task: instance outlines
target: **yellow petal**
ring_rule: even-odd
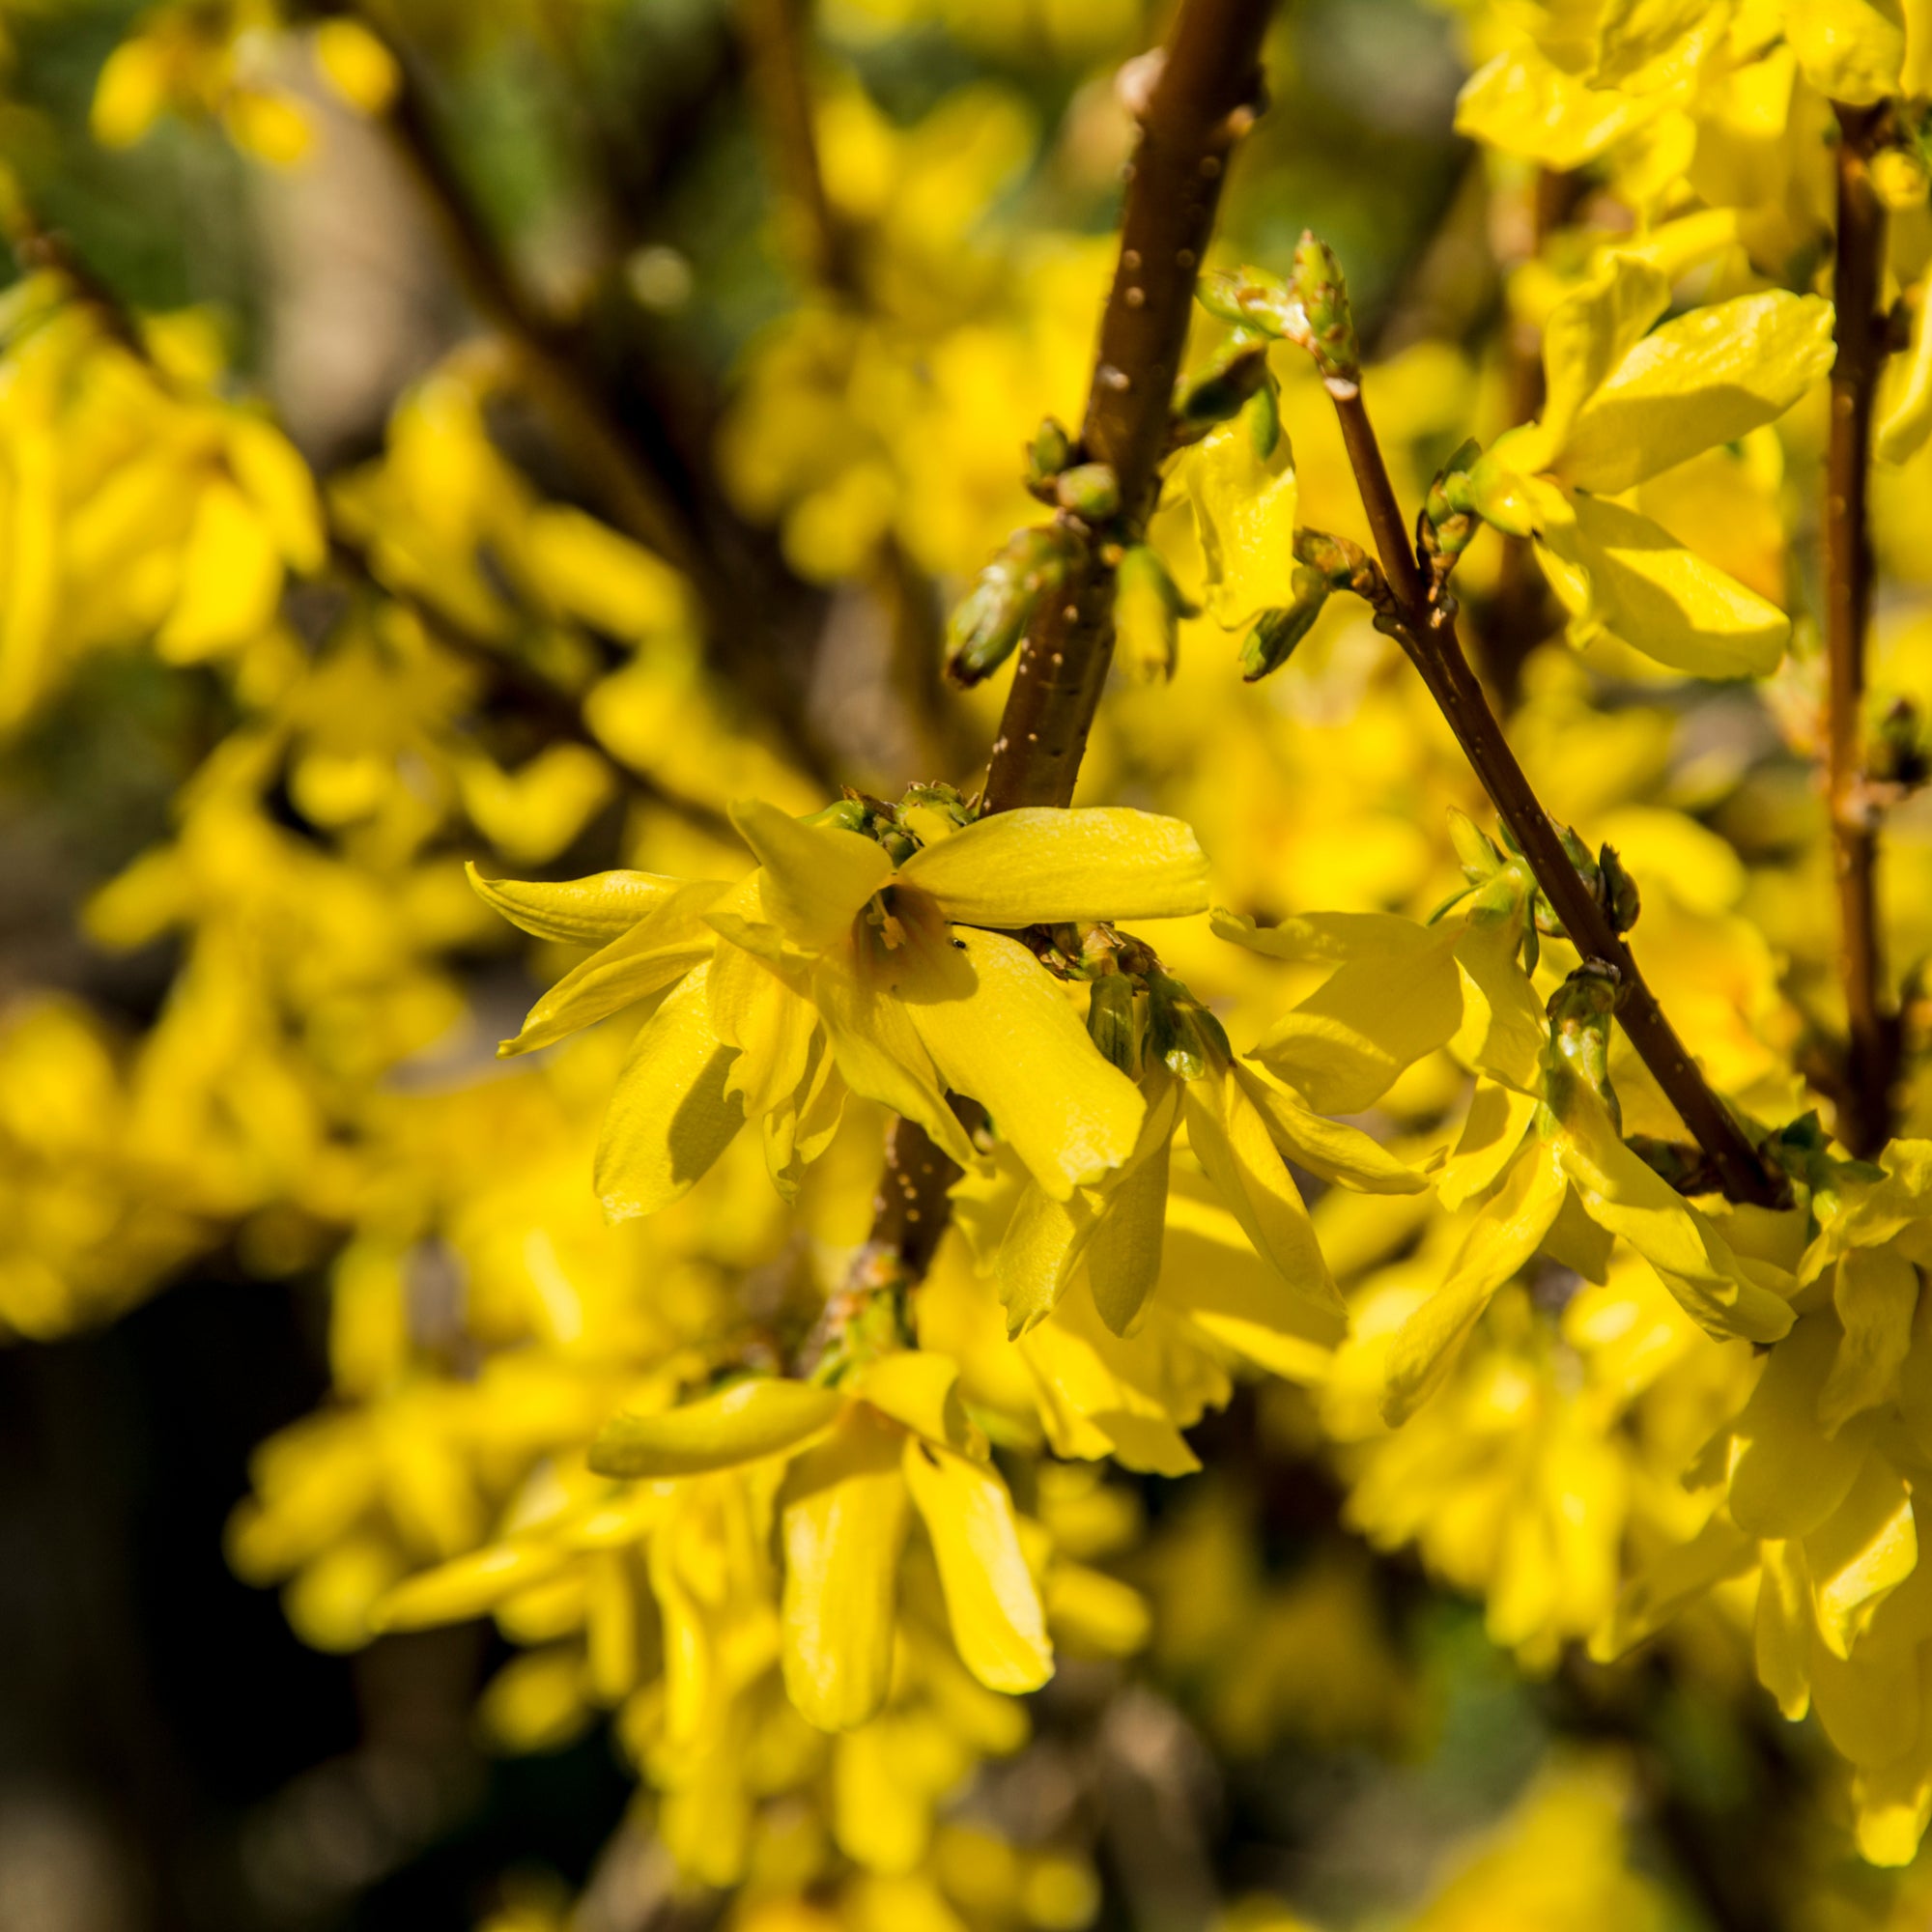
[[[1427,1191],[1428,1179],[1359,1129],[1327,1119],[1304,1106],[1294,1096],[1239,1064],[1233,1074],[1260,1116],[1282,1157],[1331,1182],[1369,1194],[1406,1194]]]
[[[819,960],[810,979],[812,999],[832,1043],[838,1073],[850,1090],[918,1122],[951,1158],[970,1169],[981,1159],[946,1099],[942,1077],[905,1008],[880,981],[865,961],[843,952]]]
[[[1540,1103],[1536,1095],[1486,1080],[1478,1080],[1460,1138],[1437,1181],[1438,1197],[1453,1211],[1493,1185],[1517,1151],[1535,1116]]]
[[[797,1380],[761,1378],[746,1379],[670,1410],[618,1413],[602,1427],[589,1453],[589,1465],[599,1474],[629,1479],[662,1479],[696,1475],[794,1451],[827,1429],[845,1406],[838,1392]]]
[[[1130,1156],[1145,1108],[1135,1084],[1100,1055],[1054,979],[1027,948],[1003,934],[964,928],[954,935],[974,980],[963,997],[949,997],[951,978],[923,968],[907,974],[899,990],[904,1011],[947,1084],[984,1105],[998,1129],[1048,1194],[1065,1201],[1075,1186],[1093,1184]]]
[[[623,935],[665,903],[682,883],[676,879],[636,871],[610,871],[576,880],[555,883],[484,879],[472,862],[465,867],[472,888],[494,910],[526,932],[561,943],[602,946]]]
[[[734,1050],[718,1041],[709,1025],[704,987],[706,968],[699,965],[678,985],[638,1035],[604,1119],[592,1182],[609,1217],[615,1219],[653,1214],[682,1198],[717,1160],[744,1123],[742,1100],[725,1090]]]
[[[266,523],[233,484],[216,480],[202,490],[182,559],[181,592],[174,609],[156,639],[156,650],[169,663],[185,665],[254,641],[274,618],[283,578],[283,563]]]
[[[643,919],[563,977],[532,1007],[518,1037],[499,1045],[498,1055],[507,1056],[537,1050],[671,986],[710,959],[719,941],[701,916],[724,888],[711,881],[677,885]]]
[[[1747,1533],[1764,1537],[1803,1537],[1819,1527],[1845,1500],[1868,1454],[1877,1417],[1870,1411],[1850,1418],[1829,1436],[1817,1418],[1818,1401],[1836,1354],[1837,1323],[1818,1315],[1806,1318],[1773,1350],[1764,1372],[1736,1424],[1728,1501],[1733,1518]]]
[[[1909,1350],[1919,1287],[1918,1269],[1895,1251],[1880,1249],[1851,1249],[1839,1261],[1833,1286],[1833,1302],[1844,1331],[1819,1404],[1819,1419],[1828,1433],[1833,1433],[1850,1416],[1892,1399],[1897,1394],[1899,1373]]]
[[[1616,495],[1713,446],[1736,440],[1784,413],[1833,364],[1832,305],[1819,298],[1774,290],[1696,308],[1661,326],[1633,347],[1607,378],[1588,396],[1566,436],[1554,469],[1566,482],[1600,495]]]
[[[1015,1339],[1029,1332],[1057,1307],[1098,1224],[1094,1196],[1077,1189],[1065,1201],[1056,1199],[1035,1180],[1027,1180],[995,1258],[994,1280],[1008,1318],[1008,1336]]]
[[[571,1559],[571,1552],[557,1543],[509,1543],[496,1545],[455,1559],[398,1583],[379,1604],[369,1621],[376,1630],[415,1630],[470,1619],[488,1612],[512,1593],[555,1575]]]
[[[1837,1659],[1851,1658],[1856,1640],[1863,1634],[1880,1604],[1913,1573],[1918,1556],[1911,1491],[1885,1456],[1868,1455],[1844,1502],[1804,1542],[1805,1560],[1812,1579],[1818,1631],[1824,1644]]]
[[[238,412],[227,418],[224,440],[228,462],[237,481],[255,507],[287,566],[305,576],[320,572],[327,555],[322,509],[312,473],[306,462],[277,428],[260,417]]]
[[[988,1689],[1014,1693],[1037,1690],[1052,1673],[1052,1654],[1037,1590],[1021,1549],[1009,1497],[997,1472],[918,1441],[906,1442],[903,1463],[906,1483],[925,1523],[939,1569],[954,1641],[967,1667]]]
[[[1870,106],[1896,92],[1906,53],[1906,33],[1898,0],[1785,0],[1783,29],[1807,82],[1828,99],[1855,106]]]
[[[1755,1280],[1713,1224],[1625,1145],[1599,1099],[1579,1089],[1572,1095],[1555,1143],[1557,1158],[1587,1214],[1602,1227],[1628,1241],[1646,1260],[1690,1317],[1719,1340],[1740,1335],[1754,1342],[1774,1342],[1789,1332],[1793,1318],[1789,1303]]]
[[[954,923],[996,927],[1020,927],[1036,923],[1175,917],[1198,913],[1207,907],[1208,864],[1193,832],[1183,821],[1132,810],[1026,808],[996,813],[913,854],[899,868],[898,878],[932,895]]]
[[[1561,300],[1544,321],[1543,345],[1547,397],[1539,422],[1528,431],[1512,435],[1507,461],[1525,471],[1548,469],[1594,393],[1638,346],[1670,300],[1669,281],[1660,270],[1638,259],[1624,254],[1613,258],[1604,272]]]
[[[781,1501],[785,1571],[782,1600],[783,1677],[791,1701],[810,1721],[826,1730],[848,1730],[875,1716],[890,1688],[894,1651],[897,1569],[907,1522],[907,1490],[900,1463],[906,1434],[862,1405],[849,1405],[832,1436],[797,1460],[787,1476]]]
[[[1117,1335],[1127,1336],[1136,1330],[1161,1274],[1168,1201],[1172,1121],[1144,1158],[1133,1164],[1108,1193],[1104,1213],[1089,1244],[1086,1261],[1094,1304],[1104,1323]],[[1165,1102],[1170,1116],[1177,1110],[1178,1095]]]
[[[1768,675],[1781,659],[1790,629],[1785,613],[1682,546],[1661,526],[1634,511],[1599,498],[1580,495],[1572,499],[1570,518],[1546,518],[1537,534],[1537,552],[1555,592],[1571,612],[1582,640],[1604,632],[1671,668],[1709,679]]]
[[[1804,1716],[1810,1703],[1810,1662],[1813,1629],[1810,1577],[1804,1564],[1804,1545],[1798,1540],[1772,1540],[1762,1544],[1762,1567],[1754,1623],[1755,1663],[1760,1682],[1771,1691],[1786,1720],[1797,1721]]]
[[[1535,1143],[1520,1156],[1495,1199],[1479,1208],[1444,1285],[1408,1316],[1388,1350],[1382,1418],[1392,1427],[1400,1426],[1441,1385],[1466,1337],[1499,1288],[1532,1259],[1563,1204],[1567,1187],[1547,1144]]]
[[[1341,1299],[1317,1242],[1304,1204],[1259,1113],[1229,1068],[1221,1067],[1183,1085],[1182,1107],[1191,1151],[1259,1254],[1277,1270],[1290,1287],[1319,1305],[1341,1308]]]
[[[984,1437],[967,1417],[958,1394],[958,1364],[947,1356],[923,1350],[901,1350],[877,1357],[845,1384],[846,1393],[861,1398],[908,1430],[935,1443],[968,1455],[984,1456]]]
[[[1263,610],[1293,603],[1293,539],[1298,496],[1289,437],[1281,435],[1268,458],[1260,456],[1246,412],[1213,430],[1181,457],[1175,470],[1190,503],[1205,566],[1205,602],[1216,621],[1230,631],[1244,627]]]
[[[760,890],[765,911],[802,951],[823,952],[849,932],[854,917],[893,872],[892,861],[881,845],[853,832],[802,823],[759,800],[735,803],[729,810],[734,824],[761,863]]]

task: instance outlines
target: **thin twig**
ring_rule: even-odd
[[[1848,1034],[1838,1134],[1856,1155],[1875,1154],[1889,1137],[1900,1025],[1885,1002],[1876,889],[1877,808],[1864,783],[1862,735],[1866,639],[1872,593],[1872,559],[1867,504],[1874,398],[1885,356],[1884,326],[1877,309],[1887,219],[1870,176],[1871,147],[1885,109],[1839,107],[1836,162],[1837,233],[1833,275],[1835,358],[1832,378],[1825,515],[1824,627],[1828,675],[1826,785],[1840,923],[1839,954]]]
[[[1499,814],[1517,840],[1548,901],[1583,959],[1606,962],[1618,976],[1618,1016],[1625,1032],[1717,1173],[1728,1198],[1773,1207],[1786,1200],[1788,1190],[1708,1085],[1644,980],[1634,955],[1571,859],[1517,759],[1461,647],[1452,601],[1431,597],[1357,383],[1331,378],[1327,383],[1375,541],[1401,620],[1396,635],[1442,712]]]

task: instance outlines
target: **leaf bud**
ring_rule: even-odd
[[[1067,430],[1053,416],[1042,419],[1026,450],[1025,484],[1030,493],[1046,501],[1054,500],[1054,481],[1072,462],[1072,441]]]
[[[1055,499],[1061,507],[1090,523],[1105,523],[1118,514],[1122,505],[1118,478],[1111,466],[1098,462],[1078,465],[1061,471],[1055,480]]]
[[[1296,339],[1302,319],[1294,293],[1285,282],[1257,269],[1245,267],[1237,270],[1216,270],[1200,276],[1195,293],[1200,304],[1219,320],[1279,339]]]
[[[1891,703],[1879,720],[1866,754],[1866,778],[1877,783],[1910,789],[1924,785],[1932,770],[1918,708],[1910,697],[1902,696]]]
[[[863,798],[847,795],[817,812],[806,816],[801,822],[810,826],[845,831],[862,835],[867,834],[869,808]]]
[[[1321,573],[1331,589],[1352,588],[1361,590],[1368,568],[1368,559],[1360,548],[1349,540],[1303,525],[1294,531],[1293,553],[1297,562]]]
[[[1551,995],[1547,1008],[1550,1023],[1550,1048],[1544,1060],[1545,1101],[1560,1121],[1568,1117],[1577,1086],[1588,1089],[1604,1106],[1620,1133],[1621,1108],[1608,1078],[1609,1025],[1622,988],[1615,967],[1590,959],[1577,968]]]
[[[1599,862],[1600,869],[1597,891],[1614,930],[1620,933],[1629,931],[1636,923],[1640,910],[1640,896],[1636,883],[1625,867],[1616,849],[1606,843],[1601,847]]]
[[[1243,680],[1252,684],[1283,666],[1311,629],[1330,595],[1329,582],[1321,571],[1298,564],[1292,581],[1295,598],[1290,605],[1261,611],[1244,639],[1239,658]]]
[[[1302,326],[1295,339],[1313,355],[1324,379],[1359,382],[1359,354],[1345,277],[1333,250],[1310,231],[1305,231],[1293,257],[1293,292],[1301,310]]]
[[[1233,1056],[1225,1032],[1213,1014],[1195,1000],[1185,985],[1159,971],[1149,977],[1151,1043],[1153,1052],[1177,1077],[1189,1080],[1201,1079],[1217,1065],[1225,1065]]]
[[[954,682],[970,688],[991,673],[1014,649],[1043,603],[1065,583],[1072,556],[1072,538],[1050,525],[1017,531],[981,572],[972,590],[953,611],[947,627],[947,673]]]

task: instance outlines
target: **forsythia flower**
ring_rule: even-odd
[[[612,1214],[650,1214],[682,1196],[751,1118],[760,1120],[772,1174],[783,1188],[829,1140],[845,1087],[918,1122],[962,1166],[980,1157],[945,1097],[949,1088],[981,1102],[1047,1194],[1061,1201],[1132,1156],[1145,1108],[1130,1080],[1099,1056],[1049,972],[1011,930],[1032,925],[1193,913],[1205,904],[1205,858],[1180,823],[1126,810],[1023,810],[965,824],[960,810],[923,803],[883,818],[855,804],[802,823],[754,801],[733,808],[733,820],[761,864],[739,887],[619,872],[562,886],[475,882],[488,900],[529,931],[603,946],[540,1002],[506,1053],[532,1050],[636,1002],[657,998],[612,1098],[598,1157],[596,1188]],[[825,818],[878,826],[873,838]]]

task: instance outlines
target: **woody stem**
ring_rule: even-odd
[[[1625,1033],[1708,1158],[1727,1197],[1765,1206],[1781,1204],[1785,1186],[1716,1095],[1649,988],[1631,951],[1567,853],[1555,827],[1534,793],[1468,664],[1457,634],[1453,601],[1431,596],[1357,383],[1333,380],[1327,384],[1399,619],[1398,637],[1582,958],[1614,966],[1618,980],[1617,1015]]]
[[[1840,927],[1839,966],[1847,1017],[1847,1042],[1838,1133],[1856,1155],[1871,1155],[1889,1138],[1899,1039],[1897,1019],[1885,1006],[1876,892],[1877,821],[1864,782],[1861,740],[1865,680],[1864,649],[1872,593],[1872,562],[1867,502],[1874,397],[1886,352],[1877,305],[1885,244],[1885,214],[1868,167],[1881,109],[1839,107],[1836,163],[1837,238],[1833,272],[1835,361],[1833,369],[1824,525],[1824,628],[1827,664],[1826,784]]]
[[[1229,156],[1256,116],[1262,98],[1260,49],[1275,0],[1183,0],[1164,49],[1147,58],[1158,71],[1140,117],[1141,137],[1128,172],[1116,273],[1104,310],[1081,439],[1084,457],[1110,465],[1119,483],[1124,527],[1138,532],[1152,507],[1159,462],[1168,444],[1172,394],[1187,334],[1199,264],[1209,241]],[[1113,570],[1083,525],[1081,549],[1063,594],[1042,612],[1022,645],[993,752],[982,810],[1069,805],[1113,647]],[[895,1122],[872,1233],[853,1274],[896,1265],[901,1283],[922,1277],[951,1208],[947,1192],[958,1172],[915,1123]]]

